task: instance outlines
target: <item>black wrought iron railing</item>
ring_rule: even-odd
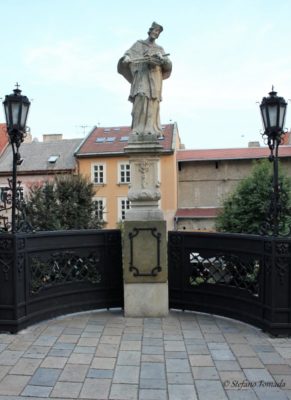
[[[123,307],[123,291],[121,245],[121,234],[119,230],[84,230],[80,231],[65,231],[41,232],[30,234],[21,233],[0,235],[0,331],[16,332],[28,324],[61,314],[97,308]]]
[[[193,310],[222,315],[244,321],[255,325],[275,335],[291,335],[291,238],[269,237],[264,237],[252,235],[188,232],[169,232],[169,300],[171,308],[186,310]]]

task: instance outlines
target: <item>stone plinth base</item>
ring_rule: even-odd
[[[168,299],[168,282],[164,283],[144,283],[128,284],[124,284],[124,311],[125,317],[164,317],[168,315],[169,306]]]

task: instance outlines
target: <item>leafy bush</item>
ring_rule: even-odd
[[[94,187],[92,183],[82,176],[70,175],[65,175],[61,176],[57,176],[51,181],[47,181],[42,184],[36,184],[32,186],[26,200],[26,214],[29,221],[34,230],[60,230],[100,228],[104,225],[104,221],[99,220],[94,211],[94,207],[93,198],[95,194]]]

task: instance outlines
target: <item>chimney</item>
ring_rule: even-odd
[[[60,141],[63,139],[63,135],[61,134],[43,134],[43,142],[47,142]]]
[[[250,141],[248,144],[248,148],[255,148],[260,147],[260,142],[258,141]]]

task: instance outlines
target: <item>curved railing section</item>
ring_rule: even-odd
[[[251,235],[192,232],[169,232],[169,300],[171,308],[186,310],[192,310],[216,314],[244,321],[259,327],[275,335],[291,335],[291,276],[290,272],[291,264],[291,238],[263,237]]]
[[[40,232],[29,234],[0,234],[0,331],[16,332],[31,323],[66,313],[86,310],[119,307],[123,307],[123,296],[121,234],[119,230],[82,230],[78,231],[66,231]]]

